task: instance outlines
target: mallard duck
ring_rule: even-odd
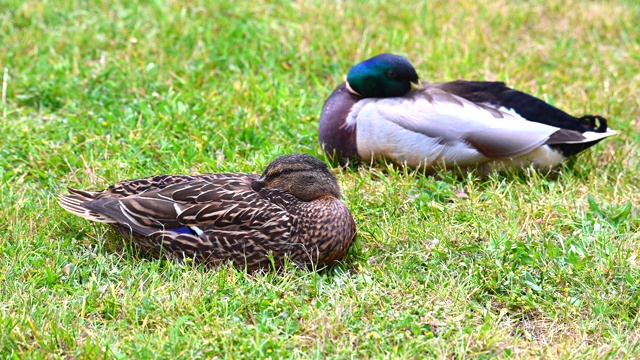
[[[576,118],[531,95],[510,88],[501,82],[458,81],[436,84],[421,82],[413,66],[406,58],[391,54],[381,54],[351,67],[345,82],[339,86],[325,102],[319,122],[319,141],[330,156],[336,155],[341,161],[357,159],[368,162],[374,159],[385,159],[411,167],[433,170],[434,166],[463,169],[478,168],[484,173],[497,169],[532,166],[539,169],[549,170],[570,156],[578,153],[617,132],[607,129],[607,120],[600,116],[587,115]]]
[[[295,264],[318,268],[328,267],[343,259],[354,240],[356,229],[354,221],[348,209],[341,201],[341,193],[335,177],[324,162],[308,155],[294,154],[278,157],[267,166],[262,175],[235,173],[217,173],[192,176],[180,175],[161,175],[121,182],[97,192],[69,189],[70,195],[60,195],[59,204],[71,213],[92,221],[109,223],[123,236],[130,238],[146,252],[156,255],[161,253],[180,258],[191,258],[199,262],[216,264],[229,260],[239,267],[251,271],[269,267],[272,262],[279,268],[287,256]]]

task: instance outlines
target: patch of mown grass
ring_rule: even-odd
[[[420,2],[223,2],[183,1],[91,2],[5,1],[0,7],[0,71],[3,75],[0,130],[0,353],[7,358],[223,358],[534,357],[638,357],[639,201],[637,179],[640,174],[638,120],[640,51],[639,6],[634,1],[596,2],[529,1],[525,2],[448,1]],[[275,156],[297,151],[323,157],[316,138],[318,116],[324,101],[353,64],[382,51],[403,54],[415,64],[422,79],[435,82],[459,79],[505,80],[512,87],[534,94],[574,114],[601,113],[620,134],[589,150],[550,175],[524,171],[481,178],[440,172],[433,176],[384,164],[334,169],[358,227],[359,239],[342,265],[318,274],[288,266],[282,273],[246,274],[227,265],[211,268],[141,257],[105,226],[68,215],[56,203],[56,195],[67,186],[98,189],[119,180],[161,173],[260,172]]]

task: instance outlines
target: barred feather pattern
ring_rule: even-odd
[[[237,267],[252,271],[273,265],[280,267],[287,257],[296,265],[320,268],[329,266],[343,259],[355,238],[355,224],[346,206],[334,196],[323,196],[312,201],[302,201],[286,191],[268,188],[254,189],[251,184],[260,178],[252,174],[227,173],[192,176],[162,175],[117,183],[101,192],[92,192],[70,189],[71,195],[60,195],[59,204],[71,213],[93,221],[110,223],[120,234],[131,239],[145,252],[154,255],[165,254],[175,258],[190,258],[199,262],[215,264],[231,260]]]

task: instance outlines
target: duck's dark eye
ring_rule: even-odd
[[[282,169],[281,173],[283,174],[287,174],[292,172],[293,170],[290,168],[286,168]]]
[[[395,70],[389,69],[391,70],[387,70],[386,73],[387,77],[391,79],[395,79],[397,76],[397,72]]]

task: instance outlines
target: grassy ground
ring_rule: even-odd
[[[428,3],[295,1],[272,2],[138,1],[0,1],[0,69],[2,80],[0,135],[0,358],[205,358],[326,357],[354,358],[489,357],[640,357],[640,250],[639,243],[640,111],[640,5],[635,1],[433,1]],[[440,82],[459,78],[501,80],[576,114],[603,114],[621,134],[582,154],[552,178],[530,172],[458,179],[445,173],[432,177],[383,165],[335,170],[361,234],[343,266],[321,274],[288,268],[283,274],[248,275],[228,267],[207,268],[136,257],[106,226],[90,224],[61,210],[54,197],[67,186],[98,189],[118,180],[154,174],[234,171],[259,172],[277,155],[297,151],[323,157],[317,141],[317,120],[324,100],[354,63],[381,52],[402,53],[414,62],[422,78]]]

